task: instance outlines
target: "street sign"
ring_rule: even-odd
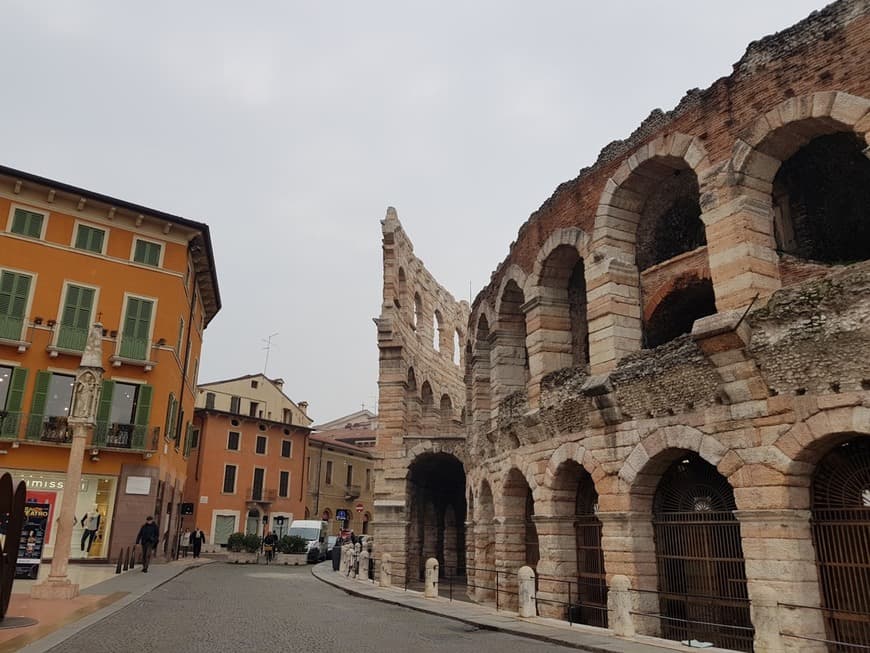
[[[335,516],[336,521],[345,521],[350,518],[347,509],[340,508],[336,509]]]
[[[364,510],[364,504],[360,503],[358,503],[355,505],[355,509],[358,513],[362,513]]]

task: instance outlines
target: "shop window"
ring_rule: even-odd
[[[283,440],[282,443],[281,456],[286,458],[290,458],[292,454],[292,441],[288,440]]]
[[[289,496],[290,475],[290,471],[280,471],[279,480],[279,497],[285,498]]]
[[[256,443],[256,453],[258,454],[265,455],[267,451],[267,438],[264,436],[257,436]]]
[[[240,432],[230,431],[228,434],[227,449],[229,450],[238,451],[240,448]]]

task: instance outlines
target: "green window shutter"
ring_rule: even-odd
[[[149,423],[153,392],[153,386],[145,384],[139,386],[136,409],[135,420],[135,426],[147,427]]]
[[[153,307],[153,301],[132,297],[128,297],[127,306],[122,336],[121,349],[121,356],[141,360],[147,360],[149,351],[149,344],[148,340]]]
[[[18,341],[22,336],[26,308],[32,276],[5,271],[0,276],[0,338],[5,338]]]
[[[95,289],[69,285],[67,291],[58,338],[58,346],[69,349],[83,350],[86,342],[91,320],[91,315],[95,293]]]
[[[164,434],[167,439],[174,439],[175,435],[177,411],[178,403],[172,393],[170,393],[167,407],[166,426]]]
[[[25,210],[16,207],[13,218],[12,232],[34,238],[39,238],[41,234],[44,217],[42,214]]]
[[[191,452],[192,444],[192,426],[189,422],[186,426],[186,431],[184,445],[184,456],[189,457]]]
[[[142,240],[137,240],[134,252],[134,261],[152,266],[159,266],[161,248],[160,244],[150,242]]]
[[[103,241],[106,233],[100,229],[83,225],[79,225],[76,235],[75,248],[98,253],[102,253]]]
[[[48,389],[52,375],[50,371],[40,370],[37,374],[34,392],[31,403],[30,414],[27,429],[27,439],[40,439],[42,428],[42,420],[44,413],[47,397]]]
[[[28,371],[26,368],[17,367],[12,370],[9,389],[7,396],[5,409],[7,413],[6,417],[2,421],[2,429],[0,429],[0,434],[8,436],[17,436],[21,420],[20,416]]]

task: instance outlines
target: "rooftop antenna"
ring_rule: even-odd
[[[262,342],[266,343],[263,348],[266,352],[265,358],[263,375],[267,377],[267,369],[269,357],[272,346],[271,342],[273,338],[280,334],[276,332],[270,335],[266,339],[262,339]]]

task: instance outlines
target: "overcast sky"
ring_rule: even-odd
[[[377,409],[377,351],[373,317],[379,314],[382,288],[380,222],[388,205],[395,206],[417,254],[437,279],[459,299],[478,293],[505,255],[521,224],[564,182],[592,163],[607,142],[627,137],[654,108],[672,109],[688,88],[705,87],[729,72],[749,42],[789,26],[824,5],[810,0],[539,2],[376,2],[42,2],[6,0],[0,23],[0,58],[3,62],[0,163],[210,224],[223,307],[207,330],[200,382],[264,371],[264,339],[276,332],[266,373],[284,378],[290,398],[310,401],[309,415],[323,422],[361,408]]]

